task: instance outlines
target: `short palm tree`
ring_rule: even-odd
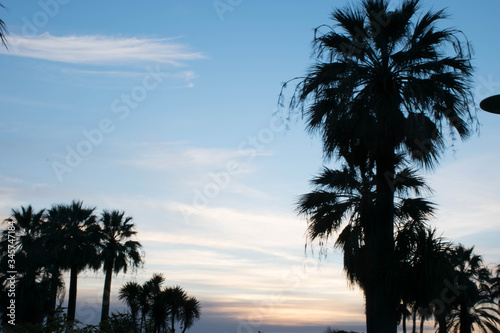
[[[125,217],[124,212],[114,211],[104,211],[100,219],[101,231],[101,259],[105,275],[105,281],[102,301],[101,322],[108,319],[110,303],[111,284],[113,271],[116,275],[121,271],[126,272],[129,266],[138,267],[142,264],[142,260],[140,251],[141,247],[141,243],[129,239],[137,233],[134,229],[134,225],[131,217]]]
[[[436,229],[432,230],[427,228],[415,227],[412,222],[399,230],[396,237],[397,250],[401,255],[401,268],[399,278],[403,282],[401,290],[403,304],[407,306],[411,306],[414,319],[413,324],[413,332],[416,332],[416,321],[417,313],[420,317],[420,332],[422,333],[424,329],[424,321],[435,315],[436,319],[442,314],[446,315],[447,304],[434,304],[436,300],[440,300],[442,291],[446,288],[445,281],[453,280],[453,266],[451,262],[451,244],[440,237],[436,236]],[[402,317],[404,327],[406,326],[404,322],[406,318]],[[443,324],[438,322],[441,329]]]
[[[141,309],[141,326],[150,326],[153,332],[159,331],[166,321],[168,315],[164,309],[166,308],[158,305],[162,302],[157,301],[162,299],[162,286],[165,280],[164,275],[155,273],[151,278],[142,285],[142,291],[139,297],[139,301]],[[148,323],[148,317],[149,316],[150,320]]]
[[[367,308],[367,320],[368,332],[396,333],[397,324],[397,300],[390,297],[384,292],[392,288],[384,277],[385,259],[393,257],[394,241],[394,190],[391,185],[396,181],[395,174],[398,154],[403,154],[419,164],[432,167],[444,149],[445,125],[464,140],[471,132],[475,117],[471,114],[472,104],[471,82],[472,70],[468,41],[461,39],[461,32],[453,29],[441,29],[437,26],[447,15],[442,11],[420,13],[420,0],[404,0],[401,5],[389,10],[389,0],[362,0],[360,7],[348,7],[332,13],[333,25],[316,29],[315,39],[317,62],[308,75],[300,80],[290,104],[291,110],[301,108],[310,133],[318,133],[322,138],[325,158],[352,156],[359,156],[361,162],[370,157],[375,163],[376,195],[375,218],[373,232],[373,249],[370,253],[370,260],[373,264],[372,281],[374,288],[370,296],[373,300],[373,308]],[[319,31],[324,28],[328,29],[323,34]]]
[[[135,282],[128,282],[120,288],[118,299],[126,303],[129,308],[130,312],[131,318],[134,324],[134,332],[137,332],[138,324],[138,315],[140,312],[141,307],[140,302],[140,296],[142,292],[142,287],[139,283]]]
[[[175,333],[175,323],[182,320],[182,312],[184,308],[185,303],[188,298],[187,294],[184,289],[179,286],[163,289],[164,299],[164,305],[168,310],[168,314],[170,321],[170,332]]]
[[[487,285],[491,282],[491,272],[483,265],[481,256],[473,254],[473,248],[466,248],[460,245],[455,250],[455,267],[456,281],[460,289],[454,308],[450,315],[450,319],[448,327],[449,332],[460,333],[470,333],[477,330],[486,333],[500,333],[500,310],[495,303]]]
[[[99,250],[100,229],[93,214],[95,208],[85,208],[82,201],[74,201],[68,205],[55,205],[48,210],[48,222],[46,230],[49,244],[52,244],[53,257],[60,256],[60,260],[61,268],[70,270],[70,282],[67,314],[68,326],[72,326],[75,320],[77,293],[77,278],[79,273],[86,268],[98,269],[100,265],[98,249]]]
[[[131,315],[135,322],[137,321],[137,315],[141,312],[141,321],[138,331],[143,331],[156,333],[165,332],[176,332],[176,324],[185,333],[200,317],[201,312],[200,308],[200,304],[196,298],[188,295],[184,289],[178,286],[162,288],[165,279],[162,274],[153,274],[152,278],[140,285],[134,282],[129,282],[120,288],[119,299],[125,302],[129,307]]]
[[[496,275],[493,279],[492,284],[492,289],[493,297],[497,302],[500,311],[500,266],[499,264],[496,268]]]
[[[199,319],[201,315],[201,307],[199,301],[195,297],[191,296],[186,299],[183,304],[180,318],[181,320],[182,333],[184,333],[190,328],[194,325],[195,321]]]

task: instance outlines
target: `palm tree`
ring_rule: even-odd
[[[373,290],[366,296],[373,299],[372,308],[367,308],[367,332],[395,333],[397,325],[397,300],[385,293],[392,288],[385,278],[386,258],[393,258],[394,240],[394,187],[397,155],[402,154],[421,165],[432,168],[444,149],[445,124],[449,125],[450,133],[456,133],[463,139],[469,136],[474,118],[471,114],[472,96],[470,86],[472,71],[468,42],[460,39],[460,31],[452,29],[438,29],[437,24],[447,16],[443,11],[419,13],[420,0],[404,0],[400,7],[390,11],[388,0],[363,0],[360,7],[350,7],[332,12],[333,24],[326,33],[321,33],[316,28],[315,37],[317,63],[299,83],[290,104],[292,110],[300,107],[310,133],[319,133],[322,138],[325,157],[329,158],[350,155],[361,156],[361,160],[372,159],[375,163],[376,194],[375,217],[373,232],[373,249],[370,253],[370,260],[373,264],[372,278]],[[444,50],[451,52],[450,56],[445,55]]]
[[[165,307],[158,306],[159,302],[157,300],[162,297],[162,285],[165,279],[162,273],[158,274],[155,273],[150,280],[146,281],[142,286],[142,291],[139,298],[139,301],[141,309],[141,327],[151,325],[153,332],[159,331],[162,326],[165,322],[168,314],[165,311]],[[147,320],[148,316],[150,317],[150,324]]]
[[[497,301],[499,309],[500,311],[500,265],[497,265],[496,270],[496,275],[493,279],[492,283],[492,287],[493,299],[495,299]]]
[[[424,322],[433,315],[437,317],[443,313],[446,315],[445,308],[446,304],[434,304],[434,300],[440,300],[442,291],[445,287],[445,281],[453,280],[453,266],[450,259],[451,248],[451,244],[436,236],[436,230],[425,228],[416,227],[412,224],[408,224],[404,228],[399,230],[396,237],[397,251],[403,259],[401,261],[402,268],[400,278],[403,282],[402,287],[402,300],[404,305],[411,305],[413,314],[413,332],[416,332],[416,321],[417,313],[420,317],[420,332],[422,333],[424,328]],[[403,316],[403,326],[406,326],[404,322],[406,318]]]
[[[489,291],[488,285],[491,281],[491,272],[487,268],[483,266],[481,256],[473,254],[473,248],[466,248],[460,245],[455,250],[455,266],[456,281],[461,289],[456,301],[456,308],[452,310],[448,326],[449,332],[471,333],[472,331],[479,330],[485,333],[499,333],[500,317],[500,310],[495,303],[494,299]]]
[[[68,205],[54,205],[48,212],[48,233],[49,241],[53,246],[54,257],[58,254],[61,258],[61,268],[70,270],[70,283],[67,316],[69,328],[73,325],[75,319],[77,292],[77,278],[79,273],[86,268],[98,269],[100,265],[98,251],[99,247],[100,229],[93,214],[94,208],[87,208],[83,207],[83,202],[79,201],[74,201]]]
[[[183,333],[193,326],[196,320],[200,319],[200,304],[196,298],[188,295],[183,288],[179,286],[162,288],[165,279],[162,274],[153,274],[152,278],[145,282],[141,285],[134,282],[129,282],[120,288],[119,299],[125,302],[129,306],[132,318],[137,323],[137,315],[141,312],[141,323],[139,326],[139,332],[144,329],[148,332],[160,333],[165,331],[174,332],[176,323],[180,324]]]
[[[131,318],[134,324],[134,332],[137,332],[138,319],[138,315],[140,311],[141,307],[140,300],[140,296],[142,292],[142,287],[139,283],[135,282],[129,282],[120,288],[118,299],[126,303],[130,310]]]
[[[171,332],[175,333],[175,322],[181,321],[182,317],[182,311],[186,302],[188,298],[187,294],[184,289],[179,286],[174,286],[176,287],[167,288],[163,291],[164,295],[164,299],[165,303],[161,306],[167,306],[171,326],[170,327]]]
[[[45,257],[42,242],[42,226],[44,222],[45,214],[45,210],[41,210],[37,212],[30,205],[19,210],[13,209],[10,217],[5,220],[13,229],[8,228],[3,231],[0,243],[0,251],[3,253],[1,266],[7,268],[2,272],[13,271],[17,271],[16,302],[17,306],[16,310],[17,322],[41,323],[47,311],[46,293],[47,289],[46,286],[47,281],[44,270]],[[12,266],[11,253],[15,256],[15,267]]]
[[[190,328],[194,325],[195,321],[199,319],[201,315],[201,307],[199,302],[196,298],[192,296],[187,298],[184,302],[182,306],[181,317],[180,315],[182,329],[182,333],[184,333]]]
[[[139,267],[142,262],[140,250],[141,246],[140,242],[129,240],[137,233],[134,229],[134,225],[131,217],[125,217],[124,212],[114,211],[104,211],[100,220],[101,224],[101,256],[105,274],[105,281],[102,302],[101,322],[107,320],[109,313],[112,273],[118,274],[121,271],[126,272],[129,266]]]
[[[312,180],[315,190],[301,197],[298,203],[298,210],[300,214],[306,215],[308,222],[308,240],[313,241],[318,239],[321,245],[325,245],[330,238],[345,224],[344,228],[339,234],[336,241],[336,246],[342,249],[344,254],[344,269],[350,282],[359,285],[365,293],[366,309],[372,306],[370,294],[373,289],[372,281],[370,277],[371,269],[370,254],[374,242],[373,218],[376,196],[375,192],[376,180],[369,163],[361,167],[344,165],[341,170],[333,170],[325,168],[320,175]],[[398,182],[394,184],[394,189],[398,199],[395,209],[396,221],[401,228],[411,222],[422,227],[433,212],[433,204],[421,198],[409,198],[410,194],[420,195],[430,190],[421,177],[417,176],[414,170],[407,167],[402,163],[396,175]],[[394,297],[400,298],[401,288],[395,289],[400,280],[399,259],[395,257],[389,260],[392,266],[387,270],[395,274],[385,276],[391,280]],[[370,314],[367,310],[367,320],[371,320]]]

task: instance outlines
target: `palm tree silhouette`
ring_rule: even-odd
[[[144,283],[142,286],[142,292],[140,296],[141,312],[142,316],[141,325],[148,325],[147,318],[149,315],[151,320],[149,324],[152,328],[152,332],[160,332],[161,328],[165,326],[168,315],[166,308],[162,304],[164,297],[162,290],[162,286],[165,280],[163,274],[153,274],[152,278]]]
[[[151,279],[145,282],[141,285],[135,282],[129,282],[120,288],[119,299],[126,303],[129,307],[132,319],[136,324],[139,311],[141,314],[141,321],[138,331],[146,330],[148,332],[160,333],[165,331],[176,332],[176,323],[180,324],[181,329],[183,333],[193,326],[196,320],[200,318],[201,311],[199,301],[194,297],[188,295],[184,289],[179,286],[162,288],[165,279],[162,274],[154,274]]]
[[[180,317],[182,329],[182,333],[184,333],[190,328],[194,325],[195,321],[199,319],[201,314],[201,307],[199,301],[194,297],[189,297],[184,300],[182,307],[181,315]]]
[[[14,233],[9,233],[9,229],[5,229],[2,233],[0,241],[0,250],[3,254],[1,260],[2,274],[1,282],[2,287],[7,277],[6,271],[17,271],[16,298],[16,315],[17,323],[41,323],[48,309],[47,298],[47,289],[48,277],[44,269],[45,259],[45,255],[42,244],[43,236],[42,231],[45,215],[45,210],[35,211],[31,205],[18,210],[13,209],[10,217],[4,221],[14,228]],[[10,261],[12,257],[11,253],[16,260]]]
[[[363,0],[359,8],[350,7],[332,12],[334,24],[327,32],[321,33],[316,29],[314,38],[317,63],[299,83],[290,104],[291,110],[301,108],[310,132],[321,134],[325,158],[350,156],[358,157],[362,162],[369,158],[375,162],[376,195],[375,216],[373,235],[373,251],[369,254],[373,269],[371,273],[373,289],[367,296],[371,305],[367,310],[367,332],[395,333],[397,326],[397,300],[388,296],[385,291],[392,289],[384,277],[384,264],[387,258],[393,257],[394,241],[394,187],[397,155],[402,154],[421,165],[432,167],[445,149],[443,124],[448,124],[452,133],[456,133],[463,139],[469,135],[474,118],[471,114],[472,97],[470,80],[472,73],[468,43],[459,39],[461,32],[453,29],[438,29],[437,24],[446,17],[443,11],[419,13],[420,0],[404,0],[401,6],[391,11],[387,0]],[[446,55],[443,50],[451,52],[451,56]]]
[[[98,269],[100,265],[98,252],[100,236],[100,229],[93,214],[95,208],[87,208],[83,207],[83,202],[79,201],[74,201],[68,205],[54,205],[48,212],[48,223],[50,242],[54,245],[52,250],[60,256],[61,264],[61,268],[70,270],[70,281],[67,316],[68,327],[72,327],[75,319],[77,292],[77,278],[79,273],[86,268]]]
[[[101,249],[101,259],[105,275],[105,281],[102,302],[101,321],[107,320],[109,313],[111,285],[113,271],[116,275],[121,271],[126,272],[129,266],[138,267],[142,264],[142,260],[140,250],[141,246],[140,242],[129,240],[137,233],[134,229],[134,225],[131,217],[125,217],[124,212],[120,212],[116,211],[104,211],[100,219],[101,231],[101,241],[100,245]]]
[[[374,233],[374,217],[376,194],[376,180],[373,171],[373,166],[368,163],[361,167],[350,165],[344,165],[341,170],[323,169],[320,175],[312,180],[314,191],[300,197],[298,204],[298,213],[306,215],[308,222],[308,230],[307,235],[310,242],[318,239],[323,246],[344,225],[343,229],[338,235],[335,245],[343,250],[344,258],[344,269],[350,282],[358,285],[364,290],[367,312],[367,316],[372,315],[367,311],[372,305],[370,295],[373,289],[371,274],[370,252],[373,251]],[[400,168],[396,174],[397,183],[393,184],[397,200],[395,206],[396,223],[402,230],[404,226],[411,224],[424,228],[426,221],[433,215],[433,204],[422,198],[412,198],[411,195],[420,195],[426,192],[430,191],[423,178],[419,177],[414,170],[405,166],[400,160]],[[401,291],[397,286],[400,279],[399,273],[400,259],[396,256],[387,260],[387,266],[385,278],[391,283],[393,297],[399,300]]]
[[[141,309],[140,298],[142,291],[142,287],[139,283],[135,282],[128,282],[120,288],[118,299],[126,303],[130,310],[131,318],[134,324],[133,332],[138,332],[138,315]]]
[[[164,298],[164,304],[160,305],[167,308],[171,326],[170,327],[171,332],[175,333],[175,325],[176,321],[180,321],[182,318],[182,311],[186,302],[188,298],[187,293],[179,286],[174,286],[176,287],[167,288],[163,290]]]
[[[460,292],[457,296],[456,307],[451,311],[448,327],[450,332],[470,333],[476,330],[480,330],[485,333],[491,332],[495,333],[499,333],[500,317],[500,310],[495,303],[494,298],[489,291],[488,284],[492,281],[491,272],[487,268],[483,266],[482,257],[473,253],[474,248],[469,248],[459,245],[455,250],[455,268],[456,280],[460,288]]]
[[[409,313],[406,309],[411,306],[413,317],[413,332],[415,332],[417,315],[420,315],[420,333],[424,331],[424,322],[434,315],[440,328],[440,333],[446,326],[446,321],[441,322],[437,319],[446,319],[448,304],[433,304],[434,300],[441,299],[442,291],[446,288],[445,281],[453,281],[453,266],[451,260],[451,244],[436,235],[436,229],[432,230],[426,227],[423,228],[412,223],[399,230],[396,239],[396,248],[401,257],[401,263],[398,272],[401,283],[402,315],[403,329],[406,333],[406,318]]]

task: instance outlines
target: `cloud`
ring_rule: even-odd
[[[66,63],[79,64],[106,65],[122,65],[138,63],[165,63],[177,66],[183,65],[185,61],[206,58],[202,53],[193,51],[185,44],[174,42],[172,38],[150,38],[97,36],[52,36],[49,32],[40,35],[29,37],[14,35],[9,37],[9,50],[0,49],[0,53],[18,56]]]
[[[143,78],[146,73],[143,71],[122,71],[118,70],[114,71],[104,70],[85,70],[70,68],[63,68],[60,72],[67,74],[73,74],[91,76],[97,75],[118,78]],[[197,78],[197,75],[193,71],[187,70],[188,71],[173,72],[175,73],[163,72],[157,73],[157,77],[161,78],[170,79],[182,80],[187,81]]]
[[[210,148],[187,147],[180,143],[141,143],[141,153],[129,159],[122,161],[122,164],[137,167],[144,169],[155,169],[160,170],[170,168],[187,168],[199,170],[200,169],[214,171],[226,169],[229,162],[234,162],[239,164],[238,173],[246,173],[250,172],[247,168],[243,168],[242,164],[252,160],[257,155],[263,155],[269,153],[261,152],[249,152],[245,150]]]

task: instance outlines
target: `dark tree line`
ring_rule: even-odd
[[[74,201],[69,205],[58,204],[47,210],[36,211],[30,206],[12,210],[11,216],[3,222],[8,226],[3,230],[0,240],[1,261],[0,284],[3,289],[1,296],[3,306],[12,299],[7,294],[8,278],[12,275],[6,272],[16,271],[16,322],[37,324],[53,320],[57,306],[57,300],[64,295],[65,286],[62,278],[63,272],[70,272],[70,279],[67,318],[69,327],[74,324],[76,307],[78,274],[86,269],[103,270],[106,276],[103,294],[101,321],[105,321],[109,314],[109,305],[112,273],[126,272],[129,267],[137,268],[143,263],[140,243],[131,239],[136,233],[131,217],[126,217],[122,211],[103,211],[100,216],[94,215],[95,208],[84,207],[82,201]],[[8,323],[7,313],[2,306],[3,323]],[[15,267],[10,266],[13,262]]]
[[[174,333],[176,330],[176,323],[180,328],[182,333],[184,333],[200,318],[201,312],[200,304],[196,298],[188,295],[180,286],[168,287],[162,287],[165,280],[162,274],[154,274],[151,279],[142,284],[134,282],[129,282],[122,286],[119,293],[119,297],[128,307],[134,327],[134,332],[153,332],[151,333],[169,332]]]
[[[127,304],[130,310],[129,315],[115,314],[109,317],[112,278],[113,274],[126,273],[129,268],[138,268],[142,266],[144,254],[140,243],[132,239],[137,233],[132,218],[117,210],[110,211],[104,210],[99,216],[95,215],[95,208],[85,207],[81,201],[74,201],[67,205],[53,205],[50,209],[37,211],[30,206],[12,210],[11,216],[4,221],[5,227],[0,236],[0,301],[3,325],[8,327],[9,319],[8,303],[14,298],[9,293],[11,289],[15,291],[15,321],[16,327],[23,324],[50,327],[58,327],[54,322],[61,321],[61,305],[65,295],[63,273],[70,272],[68,305],[64,318],[69,329],[76,325],[75,319],[78,275],[84,270],[91,269],[95,271],[102,270],[105,276],[102,300],[100,327],[88,327],[88,331],[113,332],[119,330],[125,332],[141,332],[147,328],[149,332],[175,332],[175,323],[181,323],[183,333],[189,329],[200,316],[200,305],[196,298],[188,295],[181,287],[161,288],[164,278],[158,274],[142,285],[132,282],[126,284],[120,289],[119,298]],[[141,322],[137,322],[139,312],[141,316]],[[12,280],[12,271],[17,272]],[[135,303],[140,305],[137,312]],[[137,287],[137,294],[132,288]],[[11,280],[15,283],[12,289]]]

